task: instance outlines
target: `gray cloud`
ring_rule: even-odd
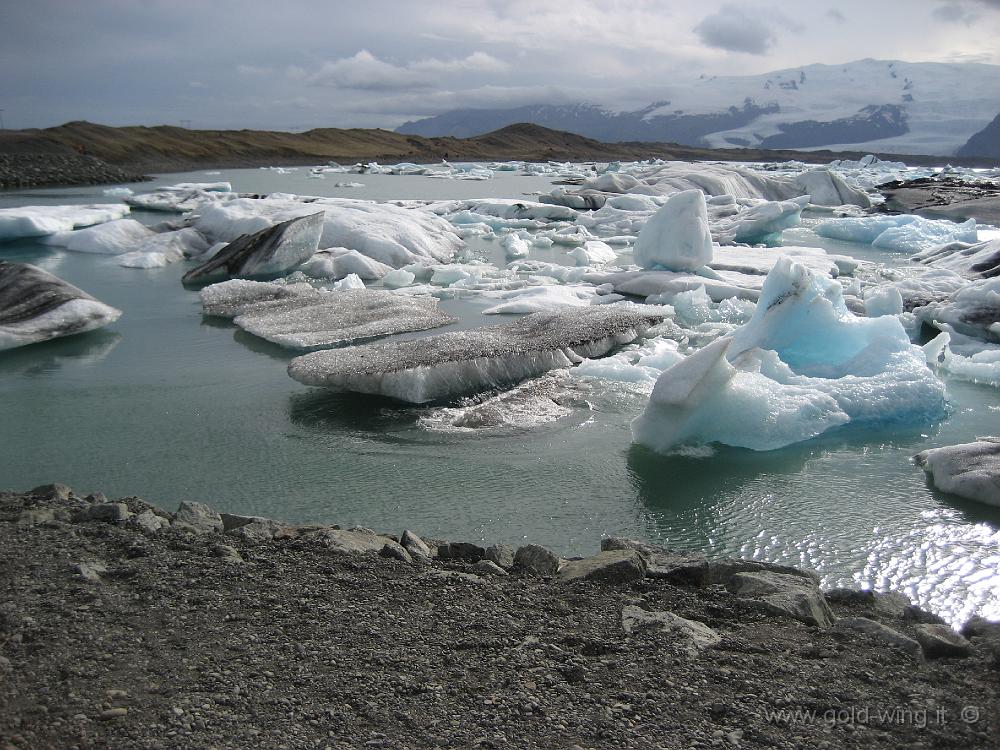
[[[829,8],[826,12],[826,16],[840,23],[845,23],[847,19],[844,15],[839,9],[835,8]]]
[[[693,29],[706,46],[731,51],[764,56],[777,40],[776,28],[784,28],[801,31],[803,27],[792,21],[777,10],[725,4],[717,12],[706,17]]]
[[[979,12],[969,4],[955,1],[944,4],[933,9],[931,15],[937,20],[949,23],[962,23],[966,25],[971,25],[981,17]]]

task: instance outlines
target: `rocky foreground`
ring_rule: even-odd
[[[604,539],[601,553],[583,560],[561,560],[543,547],[489,547],[329,526],[292,526],[273,520],[220,514],[205,505],[187,502],[170,514],[134,496],[110,503],[102,494],[79,498],[63,485],[47,485],[24,494],[0,492],[0,748],[500,748],[1000,747],[1000,624],[974,619],[959,634],[900,595],[845,590],[820,591],[815,574],[782,566],[667,551],[624,539]]]

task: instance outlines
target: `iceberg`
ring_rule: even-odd
[[[583,246],[575,249],[570,254],[578,266],[590,266],[603,265],[614,262],[617,257],[617,253],[605,242],[597,240],[590,240],[585,242]]]
[[[239,279],[233,279],[203,287],[199,293],[204,315],[231,319],[253,309],[260,309],[265,303],[278,303],[292,299],[315,296],[320,292],[307,283],[295,283],[267,282]]]
[[[982,437],[974,442],[925,450],[914,456],[915,462],[929,474],[934,485],[941,491],[994,506],[1000,506],[1000,437]]]
[[[311,277],[341,279],[349,275],[353,274],[364,280],[376,280],[382,278],[393,270],[390,266],[379,262],[354,250],[350,250],[346,248],[332,248],[325,250],[319,251],[301,266],[302,272]]]
[[[138,245],[154,236],[155,232],[139,222],[132,219],[119,219],[91,227],[68,232],[60,232],[44,239],[47,244],[62,246],[71,251],[99,254],[116,255],[128,252]]]
[[[183,283],[197,283],[229,277],[262,276],[282,273],[300,265],[315,254],[323,227],[322,212],[291,219],[253,233],[239,237],[221,250],[205,263],[187,272],[182,279]]]
[[[688,190],[672,195],[667,201],[645,224],[639,234],[634,247],[634,261],[644,269],[662,268],[674,271],[698,271],[712,261],[713,248],[704,194],[699,190]]]
[[[121,204],[92,204],[88,205],[56,206],[28,206],[0,209],[0,242],[24,238],[45,236],[120,219],[130,212],[129,206]]]
[[[9,262],[0,260],[0,350],[7,349],[99,329],[117,320],[122,312],[99,301],[80,289],[33,265]]]
[[[441,334],[414,340],[364,345],[312,353],[293,359],[288,368],[289,375],[300,383],[342,391],[384,395],[412,403],[422,403],[505,386],[557,369],[569,367],[585,358],[603,355],[642,336],[649,326],[663,319],[647,311],[618,306],[596,306],[563,311],[533,313],[510,324]]]
[[[447,221],[429,211],[357,200],[303,197],[286,194],[276,194],[264,199],[243,198],[203,205],[193,218],[193,226],[213,241],[232,241],[241,235],[256,232],[283,221],[322,212],[322,232],[319,242],[319,249],[342,247],[353,250],[394,268],[399,268],[416,262],[427,261],[442,263],[449,261],[466,246]]]
[[[949,270],[971,279],[985,279],[1000,276],[1000,239],[992,239],[981,243],[973,244],[955,242],[935,247],[916,255],[912,258],[919,263],[940,269]]]
[[[530,313],[567,307],[586,307],[597,293],[594,287],[573,287],[546,285],[513,290],[501,294],[502,302],[490,308],[483,310],[483,314],[522,313]]]
[[[801,212],[808,202],[809,196],[802,196],[796,199],[785,201],[771,201],[752,206],[732,216],[713,221],[711,226],[713,238],[722,245],[730,245],[738,243],[753,244],[761,243],[776,244],[780,241],[780,234],[783,230],[799,225],[801,218]]]
[[[872,245],[879,248],[901,252],[918,253],[934,246],[957,241],[975,243],[977,239],[977,224],[973,218],[961,224],[945,220],[927,219],[914,215],[876,216],[837,218],[827,220],[815,226],[814,231],[822,237]]]
[[[816,436],[842,424],[926,424],[942,419],[946,413],[945,388],[928,367],[922,349],[912,345],[896,317],[857,318],[846,309],[841,285],[783,257],[768,274],[752,319],[741,328],[699,350],[664,372],[657,381],[645,410],[632,424],[634,441],[663,453],[687,443],[720,443],[757,450],[772,450]]]
[[[951,331],[992,342],[1000,342],[1000,275],[998,277],[966,284],[943,301],[931,303],[913,310],[914,315],[920,320],[940,330]]]
[[[439,310],[437,299],[401,295],[381,290],[360,289],[348,286],[336,291],[316,291],[288,299],[247,306],[233,319],[236,325],[247,332],[286,348],[301,349],[335,346],[402,333],[426,330],[457,322],[455,318]]]
[[[943,332],[923,346],[928,363],[952,375],[974,382],[996,386],[1000,386],[1000,345],[989,344],[973,338],[947,332]]]

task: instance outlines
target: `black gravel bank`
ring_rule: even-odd
[[[0,154],[0,189],[80,185],[127,183],[149,180],[148,176],[132,172],[109,164],[93,156],[53,154]]]

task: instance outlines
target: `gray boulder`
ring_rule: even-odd
[[[838,631],[863,633],[889,646],[900,649],[916,661],[923,661],[923,651],[920,644],[915,640],[885,625],[870,619],[861,617],[839,619],[835,626]]]
[[[944,624],[922,624],[914,626],[915,638],[922,648],[925,656],[930,659],[941,658],[961,658],[969,656],[972,650],[972,645],[967,639]]]
[[[740,597],[750,598],[760,601],[765,609],[775,614],[790,616],[804,623],[824,628],[829,627],[835,618],[817,584],[810,578],[798,575],[765,571],[736,573],[730,576],[726,584],[728,590]]]
[[[174,527],[182,530],[200,534],[223,531],[224,525],[220,514],[212,508],[200,502],[188,501],[182,501],[172,521]]]
[[[637,550],[606,550],[593,557],[566,562],[558,572],[559,581],[566,583],[579,580],[588,580],[614,584],[625,583],[641,579],[646,575],[646,559]]]
[[[554,576],[558,571],[560,563],[560,558],[547,549],[539,545],[529,544],[518,548],[514,558],[514,567],[534,576],[547,577]]]
[[[488,547],[485,554],[486,559],[505,569],[509,569],[513,567],[515,550],[511,546],[504,544],[499,544]]]
[[[648,611],[633,605],[623,607],[621,615],[622,628],[627,635],[641,629],[650,628],[663,633],[670,642],[693,656],[705,649],[715,645],[721,641],[721,636],[713,629],[701,622],[686,619],[667,611]]]

